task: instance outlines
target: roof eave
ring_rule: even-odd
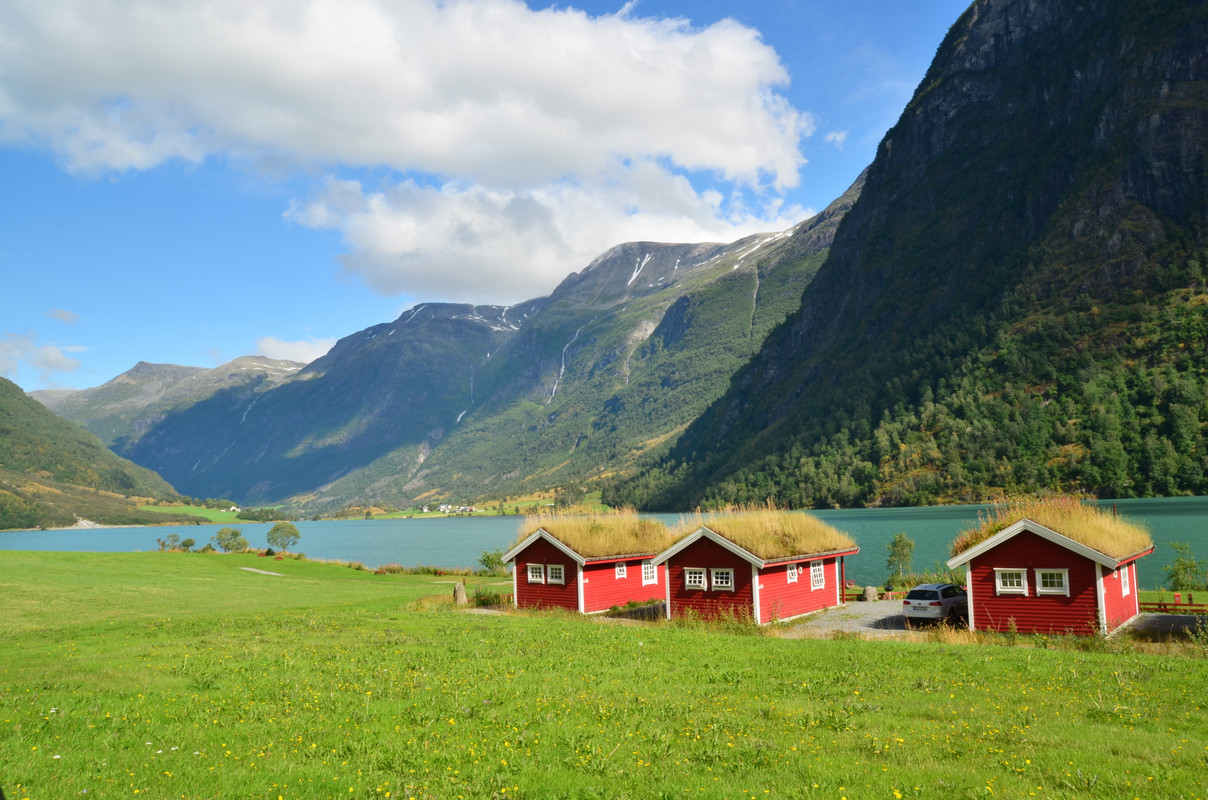
[[[1064,535],[1028,518],[1023,518],[988,538],[948,560],[945,564],[951,569],[963,565],[999,546],[1004,542],[1025,531],[1035,534],[1077,554],[1111,569],[1117,569],[1120,565],[1141,557],[1153,551],[1152,545],[1147,549],[1121,559],[1116,558]]]
[[[585,564],[586,559],[570,547],[559,540],[543,528],[539,528],[502,556],[503,563],[514,561],[517,556],[539,539],[543,539],[558,549],[581,566]]]

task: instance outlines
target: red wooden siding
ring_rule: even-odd
[[[1136,615],[1139,609],[1136,582],[1135,562],[1131,562],[1114,571],[1103,568],[1104,605],[1108,632],[1113,631]],[[1127,571],[1129,594],[1123,595],[1124,580],[1122,573]]]
[[[522,608],[559,607],[578,611],[578,589],[577,574],[578,566],[576,562],[544,539],[537,539],[515,557],[516,606]],[[528,583],[528,567],[530,563],[546,565],[561,564],[564,568],[565,584]]]
[[[668,582],[670,606],[668,610],[670,616],[679,617],[690,611],[704,617],[712,617],[731,614],[753,617],[752,567],[749,562],[710,540],[702,538],[668,559],[665,578]],[[729,568],[734,570],[734,591],[688,590],[684,583],[684,571],[685,567],[710,569],[719,568]],[[711,575],[707,572],[707,580],[711,580]]]
[[[811,560],[795,562],[798,568],[797,580],[794,584],[787,581],[788,563],[779,563],[766,566],[760,573],[760,624],[795,617],[837,605],[839,596],[838,557],[823,558],[825,585],[817,589],[812,588]]]
[[[1096,563],[1030,532],[1024,531],[971,561],[969,594],[974,624],[977,630],[1009,631],[1013,619],[1016,631],[1023,633],[1061,634],[1093,634],[1099,631],[1096,579],[1097,569]],[[1028,595],[996,595],[994,568],[1018,568],[1026,571]],[[1038,570],[1068,569],[1069,595],[1037,595]]]
[[[583,568],[585,613],[604,611],[614,606],[621,606],[631,601],[642,602],[664,598],[666,573],[664,565],[657,566],[658,583],[643,586],[642,575],[642,560],[626,560],[628,561],[587,562]],[[615,567],[616,563],[625,563],[627,576],[623,579],[615,578]]]

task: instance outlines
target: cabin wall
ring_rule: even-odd
[[[1010,631],[1013,620],[1015,632],[1025,633],[1090,635],[1099,632],[1096,563],[1026,530],[970,561],[971,583],[968,587],[973,619],[977,630]],[[1027,595],[996,594],[995,568],[1016,568],[1025,570],[1027,577]],[[1038,582],[1037,570],[1068,569],[1069,596],[1037,594]]]
[[[751,563],[708,539],[702,538],[670,558],[667,564],[667,573],[669,605],[668,613],[672,617],[678,617],[690,612],[708,618],[730,615],[753,617],[753,588]],[[711,587],[704,590],[687,589],[684,572],[686,568],[729,568],[734,570],[734,591],[715,591]]]
[[[766,623],[787,619],[838,605],[840,601],[839,588],[841,584],[837,557],[822,559],[825,582],[821,588],[813,589],[811,567],[814,560],[795,562],[798,570],[796,583],[788,583],[788,562],[769,565],[760,571],[760,623]]]
[[[542,608],[559,607],[578,612],[578,566],[576,562],[544,539],[537,539],[515,557],[516,606],[520,608]],[[566,584],[532,583],[528,582],[528,567],[530,563],[546,565],[559,564],[563,566]]]
[[[1136,581],[1136,562],[1131,562],[1113,571],[1104,568],[1103,573],[1104,602],[1107,630],[1111,632],[1134,617],[1139,611]],[[1124,594],[1125,585],[1128,589],[1128,594]]]
[[[643,585],[643,560],[637,559],[620,562],[610,561],[602,563],[588,561],[583,568],[585,613],[605,611],[614,606],[622,606],[631,601],[640,602],[663,599],[665,595],[666,568],[663,564],[656,567],[657,583]],[[625,563],[627,576],[623,579],[616,578],[615,563]]]

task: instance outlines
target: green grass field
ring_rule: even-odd
[[[1208,796],[1208,649],[1201,644],[1148,655],[1124,643],[1084,651],[992,644],[789,639],[696,625],[618,625],[562,614],[477,615],[450,607],[451,586],[426,575],[379,576],[334,565],[246,556],[169,553],[105,554],[1,552],[0,559],[0,782],[9,800],[76,797],[223,798],[706,798],[1087,797],[1191,798]],[[281,577],[250,573],[240,566],[276,571]]]
[[[239,519],[236,512],[223,509],[217,509],[200,506],[176,505],[140,505],[138,510],[161,514],[184,514],[203,518],[214,524],[247,524],[246,520]]]

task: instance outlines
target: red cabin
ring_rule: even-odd
[[[970,629],[1025,633],[1094,635],[1111,633],[1135,617],[1139,611],[1135,561],[1154,550],[1147,532],[1088,507],[1093,519],[1067,536],[1030,518],[1023,518],[964,550],[947,562],[949,568],[965,567],[968,596],[968,620]],[[1122,525],[1142,535],[1129,538],[1119,537],[1117,529]],[[1046,519],[1049,524],[1060,528],[1060,520]]]
[[[849,538],[808,515],[780,512],[791,524],[776,537],[744,536],[745,530],[734,522],[737,516],[709,520],[653,559],[653,563],[667,567],[665,587],[668,619],[690,612],[709,617],[731,614],[749,618],[761,624],[788,620],[827,608],[843,605],[844,557],[857,554],[859,549]],[[807,530],[792,530],[805,519]],[[728,529],[729,537],[718,531]]]
[[[560,539],[544,527],[539,527],[505,554],[502,561],[513,563],[513,594],[515,606],[519,608],[562,608],[587,614],[603,612],[614,606],[660,600],[664,597],[665,568],[650,561],[659,551],[650,544],[666,544],[666,528],[656,522],[657,536],[629,536],[622,531],[620,536],[596,536],[580,543],[572,529]],[[650,531],[649,522],[643,522],[643,530]]]

